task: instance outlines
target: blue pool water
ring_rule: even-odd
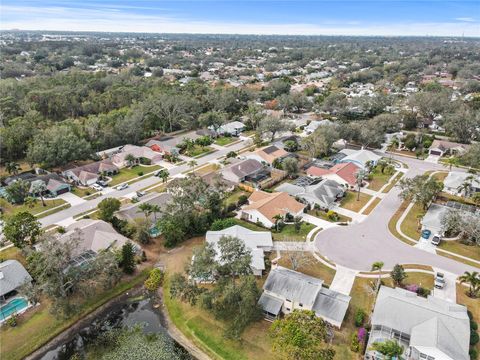
[[[28,301],[24,298],[15,298],[4,305],[0,307],[0,321],[4,320],[11,315],[15,313],[17,313],[24,309],[28,306]]]

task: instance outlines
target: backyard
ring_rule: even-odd
[[[341,207],[355,212],[359,212],[367,203],[371,198],[371,196],[367,194],[361,192],[360,195],[359,200],[357,200],[358,195],[357,192],[354,192],[348,191],[345,196],[341,201],[340,205]]]

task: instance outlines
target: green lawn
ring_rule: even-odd
[[[108,290],[90,298],[83,304],[79,312],[74,316],[68,319],[60,319],[53,316],[50,312],[50,304],[48,300],[42,300],[40,305],[36,309],[31,309],[18,318],[18,324],[15,328],[5,326],[0,329],[0,340],[1,344],[0,357],[3,360],[13,360],[22,359],[56,336],[79,320],[87,315],[111,299],[123,293],[129,289],[143,282],[148,275],[148,271],[146,270],[133,277],[120,283],[116,286]]]
[[[234,203],[236,204],[241,196],[244,195],[248,197],[250,194],[249,192],[236,188],[225,200],[226,205],[228,205]]]
[[[22,255],[21,250],[14,246],[8,248],[1,251],[0,254],[0,262],[7,260],[16,260],[20,262],[25,265],[26,263],[25,257]]]
[[[27,211],[34,215],[35,215],[48,210],[52,210],[38,217],[42,217],[64,209],[70,206],[67,202],[61,199],[45,200],[45,207],[39,198],[38,201],[33,207],[26,206],[25,204],[21,205],[15,205],[10,203],[6,200],[0,197],[0,206],[3,210],[3,213],[7,215],[11,215],[15,214],[19,212]],[[53,210],[52,209],[63,204],[61,208]]]
[[[374,191],[379,191],[390,179],[393,175],[394,174],[383,174],[377,169],[376,169],[371,173],[372,177],[372,180],[369,180],[368,190],[369,189],[370,189]]]
[[[321,210],[318,210],[312,209],[308,211],[308,214],[319,218],[330,222],[350,222],[352,219],[349,217],[337,213],[339,219],[335,221],[330,219],[325,211]]]
[[[403,175],[403,173],[402,172],[398,172],[392,180],[390,184],[381,192],[386,193],[388,193],[397,183]]]
[[[442,241],[438,246],[438,248],[458,254],[467,257],[480,261],[480,246],[476,245],[469,245],[463,244],[459,241]]]
[[[369,215],[375,208],[380,202],[381,200],[380,198],[376,197],[365,210],[363,213],[365,215]]]
[[[140,176],[138,173],[143,171],[143,175],[153,172],[162,168],[160,165],[146,166],[138,165],[131,168],[126,167],[121,169],[117,175],[112,176],[112,181],[108,183],[110,186],[114,186],[120,183],[122,183],[130,180]]]
[[[357,199],[358,195],[357,192],[354,192],[348,191],[345,196],[341,201],[340,206],[348,210],[354,211],[355,212],[359,212],[366,204],[371,198],[371,196],[367,194],[360,192],[360,196],[358,201]]]
[[[404,234],[414,239],[414,240],[418,240],[421,235],[420,231],[419,222],[425,214],[425,210],[424,212],[422,205],[416,203],[409,212],[405,218],[401,225],[401,229]]]
[[[76,195],[83,198],[84,197],[91,195],[97,192],[97,191],[91,188],[84,188],[74,187],[71,192]]]
[[[238,138],[234,137],[227,137],[223,136],[216,139],[215,144],[216,144],[220,146],[225,146],[238,140]]]
[[[195,145],[191,150],[187,151],[184,152],[183,155],[196,158],[196,157],[200,157],[207,154],[208,153],[215,151],[213,148],[209,147],[208,146],[204,147],[197,145]]]
[[[293,224],[288,224],[279,232],[277,232],[273,229],[271,230],[243,220],[235,219],[238,225],[242,226],[254,231],[272,231],[272,237],[274,241],[305,241],[307,235],[315,226],[306,222],[302,222],[299,232],[296,231]]]

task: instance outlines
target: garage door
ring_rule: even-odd
[[[430,153],[432,155],[441,156],[441,152],[439,151],[431,150]]]
[[[57,195],[63,194],[69,192],[69,189],[68,188],[65,188],[61,189],[57,191]]]

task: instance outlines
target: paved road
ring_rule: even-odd
[[[386,269],[392,269],[395,264],[419,264],[432,266],[456,274],[461,274],[465,271],[480,271],[480,269],[434,254],[415,248],[401,241],[392,235],[387,227],[389,221],[401,204],[401,200],[398,197],[399,189],[393,188],[368,217],[363,222],[344,227],[333,227],[320,232],[315,238],[315,245],[320,253],[339,265],[362,271],[370,271],[371,264],[376,261],[383,261]],[[407,164],[409,168],[406,176],[412,177],[430,170],[446,170],[444,166],[437,164],[427,163],[423,161],[403,157],[393,156],[393,157]]]
[[[40,219],[42,226],[47,226],[60,223],[65,223],[65,221],[79,214],[89,211],[94,210],[97,206],[99,202],[108,197],[114,197],[118,198],[123,197],[128,194],[162,182],[158,177],[151,176],[131,184],[127,189],[119,191],[115,190],[91,200],[72,206],[71,207]],[[231,151],[237,151],[247,146],[249,140],[243,140],[243,141],[197,159],[197,167],[219,158]],[[190,169],[187,163],[179,166],[175,166],[169,169],[170,176],[174,176]]]

